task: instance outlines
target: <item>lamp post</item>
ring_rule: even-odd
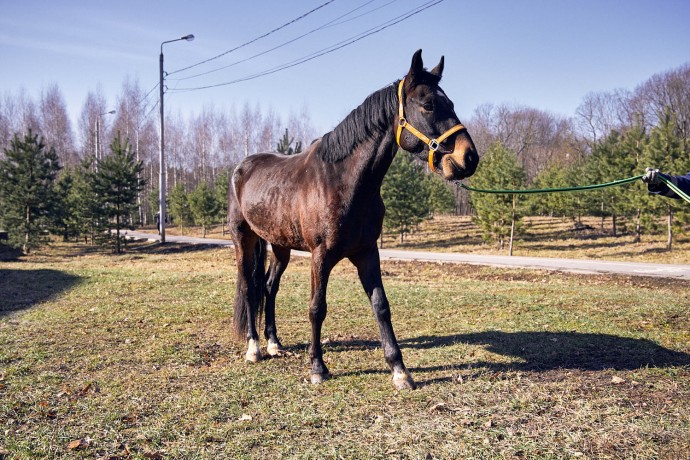
[[[160,73],[159,84],[160,98],[159,102],[160,116],[160,145],[159,166],[160,170],[159,183],[159,226],[160,242],[165,243],[166,204],[165,158],[164,151],[165,146],[164,139],[164,65],[163,44],[184,40],[191,41],[195,38],[193,34],[189,34],[176,39],[162,42],[160,48],[159,69]]]
[[[95,166],[97,170],[97,162],[100,158],[99,152],[100,140],[100,120],[102,116],[109,114],[114,114],[116,113],[115,109],[107,112],[102,113],[97,116],[95,124],[95,153],[94,151],[96,161]]]

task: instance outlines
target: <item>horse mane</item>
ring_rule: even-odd
[[[385,87],[369,95],[361,105],[350,112],[348,116],[331,131],[325,134],[317,148],[317,156],[324,161],[334,163],[341,161],[350,155],[358,145],[374,134],[382,132],[391,127],[392,118],[396,110],[398,102],[396,90],[399,80],[393,84]]]

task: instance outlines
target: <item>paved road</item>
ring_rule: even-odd
[[[690,265],[663,264],[594,260],[548,258],[467,254],[461,253],[444,253],[382,249],[380,253],[381,259],[392,260],[436,262],[454,263],[519,268],[538,269],[591,274],[615,274],[683,279],[690,280]],[[233,246],[230,240],[167,235],[165,240],[172,242],[226,246]],[[127,236],[155,241],[160,240],[157,234],[129,231]],[[292,251],[295,255],[308,256],[308,252]]]

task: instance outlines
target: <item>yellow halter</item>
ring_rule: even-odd
[[[401,148],[400,139],[403,129],[406,129],[416,137],[427,145],[429,149],[428,163],[431,171],[434,172],[435,170],[433,163],[434,154],[444,140],[453,134],[465,128],[460,122],[435,139],[430,139],[407,122],[404,116],[404,108],[402,95],[403,93],[404,77],[400,82],[398,89],[399,107],[399,117],[396,138],[397,143]]]

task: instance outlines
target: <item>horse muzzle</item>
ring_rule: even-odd
[[[445,180],[460,180],[469,177],[474,174],[479,161],[479,156],[472,142],[463,136],[457,136],[455,142],[453,151],[442,156],[441,161],[441,172]]]

